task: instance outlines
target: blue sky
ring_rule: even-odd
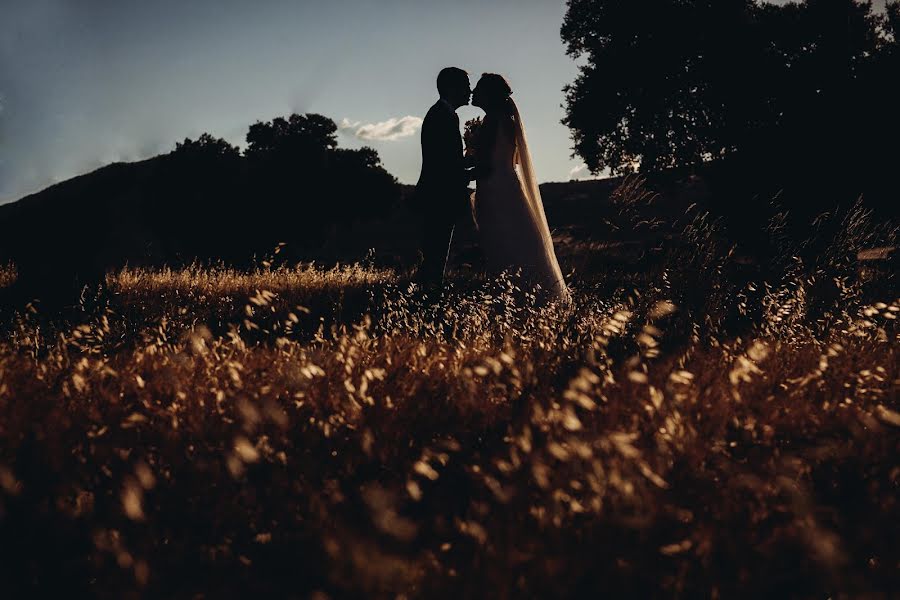
[[[380,152],[386,168],[404,182],[415,182],[420,165],[418,122],[436,98],[434,79],[441,66],[454,65],[467,69],[474,80],[485,70],[507,75],[525,120],[540,180],[567,180],[581,162],[571,158],[569,132],[562,124],[562,87],[574,79],[578,67],[566,54],[558,33],[566,7],[562,0],[515,0],[435,2],[430,0],[194,1],[4,0],[0,28],[0,202],[8,201],[110,162],[136,160],[171,150],[177,140],[207,132],[241,144],[250,123],[296,112],[318,112],[344,124],[339,139],[344,147],[372,146]],[[462,120],[481,114],[473,107],[460,109]]]
[[[474,81],[484,71],[500,72],[508,77],[526,123],[539,180],[552,182],[587,175],[571,157],[569,131],[562,124],[562,87],[574,79],[578,66],[566,55],[558,33],[565,11],[565,0],[148,0],[0,0],[0,204],[111,162],[137,160],[172,150],[176,141],[208,132],[242,145],[249,124],[296,112],[318,112],[345,124],[339,137],[343,147],[374,146],[388,170],[407,183],[415,182],[420,165],[418,122],[436,98],[434,76],[445,65],[467,68]],[[459,111],[463,121],[481,113],[469,106]]]

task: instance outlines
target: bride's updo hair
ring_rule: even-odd
[[[511,87],[507,81],[502,75],[494,73],[483,73],[479,83],[487,100],[493,105],[498,106],[505,106],[509,101],[512,91]]]

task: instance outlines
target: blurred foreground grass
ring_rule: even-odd
[[[540,308],[508,278],[494,281],[458,276],[439,298],[425,294],[391,271],[359,266],[327,269],[304,265],[246,272],[210,267],[155,271],[123,270],[83,297],[81,307],[60,319],[31,307],[6,319],[0,345],[0,563],[9,597],[54,593],[123,597],[243,597],[258,593],[292,597],[556,597],[578,595],[621,597],[888,597],[900,584],[900,505],[900,419],[899,300],[880,286],[857,279],[838,259],[813,269],[786,268],[776,281],[746,275],[712,226],[698,217],[680,232],[682,242],[652,268],[634,272],[620,267],[573,274],[575,306]]]

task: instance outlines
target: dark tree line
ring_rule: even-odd
[[[608,169],[615,173],[644,172],[725,162],[774,180],[797,176],[845,182],[848,187],[886,184],[898,156],[896,146],[900,137],[900,92],[895,82],[900,72],[900,2],[890,1],[882,15],[868,2],[857,0],[812,0],[780,5],[751,0],[655,0],[647,3],[624,0],[569,0],[561,34],[570,56],[585,60],[575,81],[566,88],[565,123],[571,128],[575,151],[595,173]]]
[[[19,272],[14,292],[25,298],[68,298],[81,284],[98,282],[106,270],[124,265],[178,265],[200,260],[247,266],[271,254],[281,243],[279,258],[298,260],[314,257],[328,237],[350,222],[389,215],[401,199],[401,186],[382,166],[376,150],[338,148],[335,122],[318,114],[296,115],[250,125],[245,152],[209,134],[179,142],[171,153],[136,163],[117,163],[72,179],[0,209],[0,262],[13,261]]]
[[[401,198],[399,183],[382,166],[377,152],[373,148],[349,149],[338,148],[336,124],[329,118],[316,114],[293,115],[251,125],[246,137],[247,147],[243,153],[226,141],[204,133],[198,140],[186,139],[167,157],[165,176],[158,178],[163,187],[150,195],[161,205],[149,211],[168,253],[235,260],[270,251],[277,243],[286,242],[290,253],[300,257],[303,251],[322,243],[332,228],[356,220],[364,220],[389,214]]]

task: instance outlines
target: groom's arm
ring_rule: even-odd
[[[462,173],[462,186],[468,189],[468,184],[476,179],[475,166],[475,160],[474,156],[467,156],[464,154],[462,137],[459,131],[459,123],[455,118],[451,127],[450,135],[453,137],[453,146],[447,146],[455,148],[454,153],[454,161],[447,164],[455,164],[457,172]]]
[[[472,170],[467,163],[467,159],[464,157],[462,139],[459,129],[459,122],[452,113],[442,120],[441,127],[441,139],[439,146],[444,154],[439,163],[445,166],[447,175],[450,180],[457,179],[461,187],[466,188],[474,178]]]
[[[468,175],[468,180],[471,181],[476,179],[476,170],[478,166],[478,162],[475,155],[466,155],[464,158],[464,166]]]
[[[478,178],[476,169],[477,167],[477,162],[474,156],[464,156],[464,170],[466,174],[466,183],[476,180]]]

